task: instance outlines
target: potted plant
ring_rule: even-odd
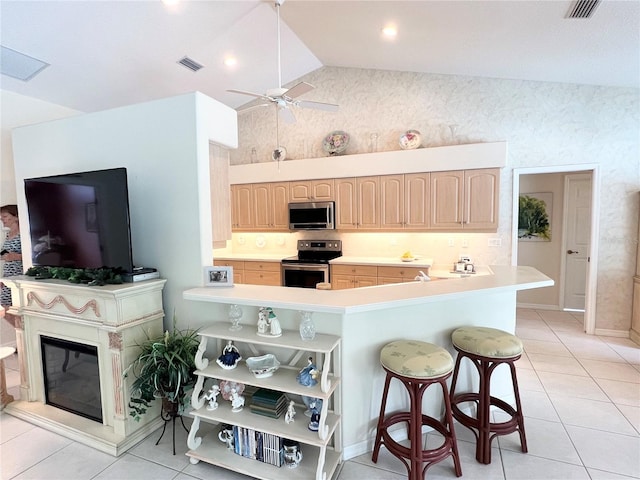
[[[199,345],[199,339],[195,330],[177,330],[175,319],[172,331],[166,330],[162,336],[149,339],[140,345],[140,353],[124,372],[124,376],[133,375],[135,379],[132,384],[129,404],[130,414],[137,422],[157,398],[162,399],[162,418],[166,421],[181,415],[187,403],[188,398],[187,392],[196,382],[194,359]]]

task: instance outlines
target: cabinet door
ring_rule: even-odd
[[[271,202],[270,201],[270,189],[268,183],[252,184],[252,212],[254,221],[253,225],[254,229],[265,230],[269,229],[271,220],[270,209]]]
[[[289,193],[291,202],[300,202],[309,201],[312,195],[311,186],[311,181],[293,181],[289,183]]]
[[[357,199],[356,178],[343,178],[335,180],[336,202],[336,229],[345,230],[357,229]]]
[[[355,282],[355,286],[359,288],[362,287],[376,286],[378,284],[378,280],[377,276],[356,276],[354,279]]]
[[[356,179],[357,193],[358,229],[380,229],[380,212],[379,177],[359,177]]]
[[[463,228],[463,200],[464,190],[463,186],[464,178],[464,171],[451,171],[447,172],[432,172],[430,175],[431,193],[431,223],[430,228],[433,230],[458,230]]]
[[[288,182],[270,183],[270,230],[288,230],[289,226],[288,218],[289,186]]]
[[[430,202],[430,173],[418,173],[414,174],[404,174],[404,225],[405,229],[416,229],[421,230],[428,229],[430,225],[430,215],[431,211]]]
[[[386,230],[403,229],[405,222],[405,188],[404,175],[385,175],[379,177],[380,193],[380,227]]]
[[[253,229],[252,202],[252,188],[251,184],[240,184],[231,186],[232,206],[232,225],[233,229],[242,230],[249,230]]]
[[[313,180],[311,183],[311,199],[315,201],[334,201],[334,179],[323,179],[321,180]]]
[[[331,280],[332,290],[349,289],[355,287],[354,282],[354,275],[332,275]]]
[[[499,169],[480,169],[476,170],[466,170],[464,180],[465,196],[464,229],[485,229],[497,230],[498,224],[498,201],[499,179]]]
[[[210,186],[211,208],[211,218],[213,242],[214,248],[218,246],[225,247],[227,240],[231,239],[232,222],[231,217],[231,195],[229,181],[229,153],[227,149],[218,145],[210,144],[209,149],[209,166]]]

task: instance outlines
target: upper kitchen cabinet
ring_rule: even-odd
[[[231,205],[232,227],[233,230],[250,230],[254,228],[251,204],[252,205],[252,184],[238,184],[236,185],[231,185]]]
[[[498,226],[498,207],[499,169],[485,169],[458,171],[430,172],[431,193],[431,221],[430,230],[454,231],[459,229],[482,231],[496,231]]]
[[[334,201],[334,179],[323,179],[321,180],[299,181],[289,182],[289,202],[295,202],[318,201]]]
[[[385,230],[407,229],[424,230],[429,228],[430,208],[430,198],[429,194],[430,184],[430,173],[417,173],[402,175],[387,175],[379,177],[380,189],[380,229]]]
[[[376,176],[372,177],[343,178],[335,180],[336,202],[336,229],[343,230],[366,229],[380,229],[380,197],[379,192],[380,188],[379,177]]]
[[[289,226],[288,219],[289,187],[288,182],[273,182],[273,183],[252,184],[252,211],[254,222],[254,229],[259,230],[288,230]]]
[[[234,231],[249,231],[253,230],[266,231],[272,230],[279,231],[288,230],[288,217],[289,187],[288,182],[245,184],[231,185],[232,211],[232,225]]]

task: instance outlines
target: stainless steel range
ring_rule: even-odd
[[[330,282],[330,276],[329,261],[342,255],[342,244],[340,240],[298,240],[297,245],[298,255],[293,257],[289,257],[282,260],[282,278],[283,286],[309,288],[316,288],[317,283]]]

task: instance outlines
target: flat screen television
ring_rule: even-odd
[[[56,266],[76,268],[119,268],[126,272],[133,272],[127,176],[126,168],[110,169],[24,179],[32,248],[32,261],[34,266]]]

